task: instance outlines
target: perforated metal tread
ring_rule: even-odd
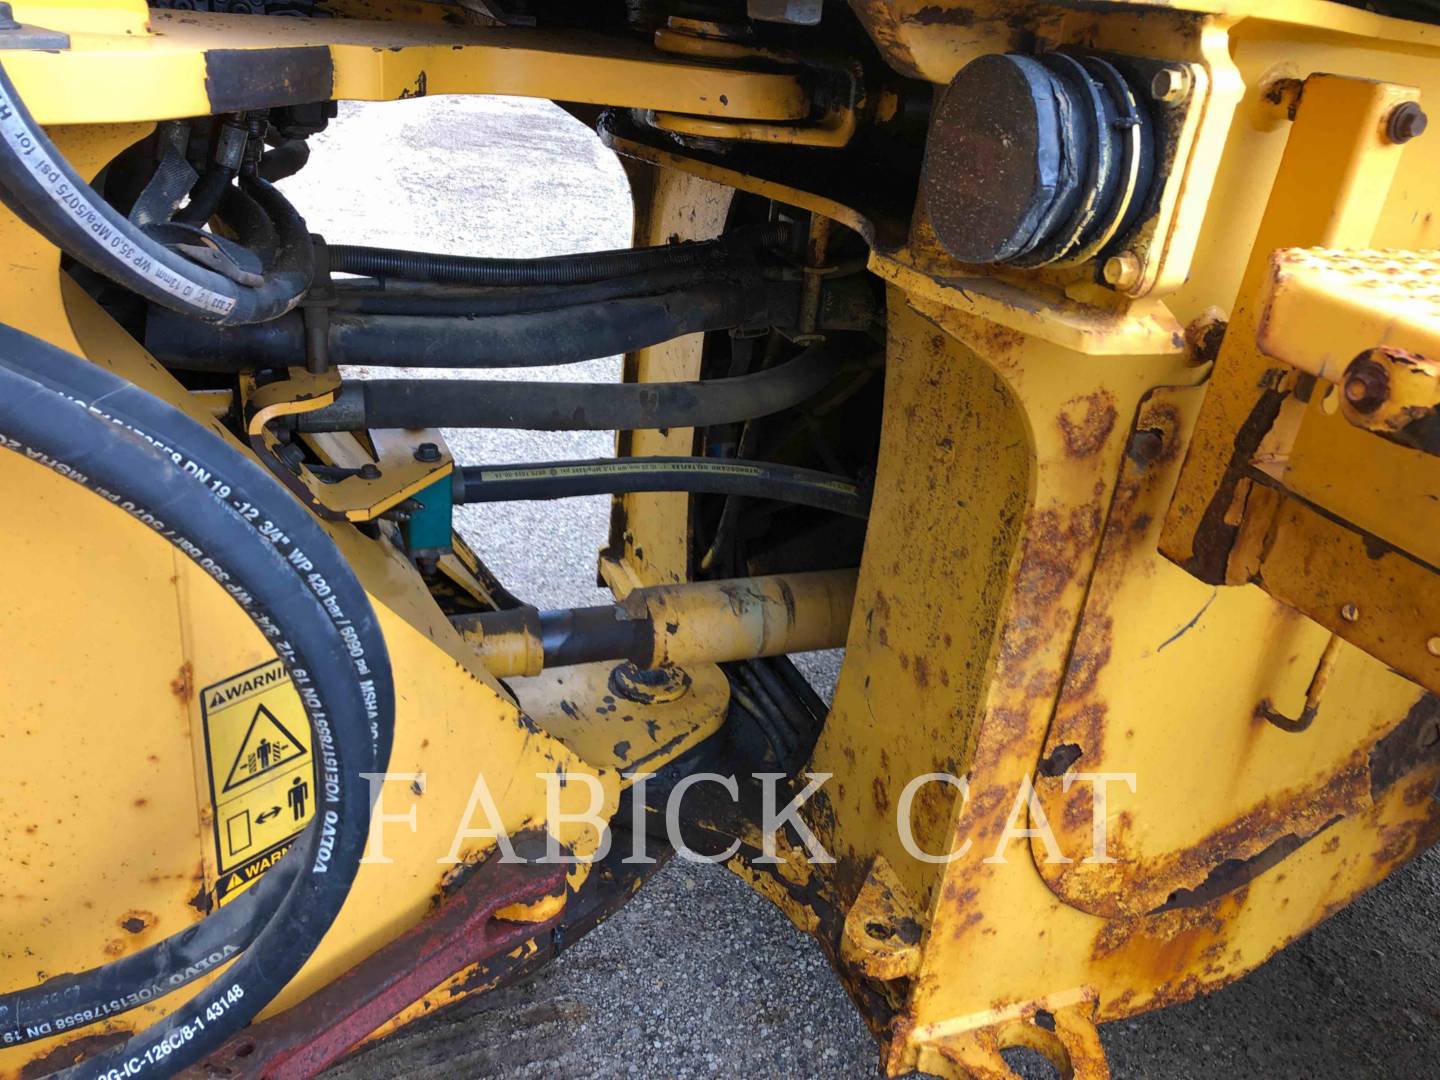
[[[1440,358],[1440,251],[1289,249],[1274,252],[1259,322],[1258,343],[1263,352],[1302,370],[1335,381],[1357,354],[1380,345],[1398,348],[1432,358]]]

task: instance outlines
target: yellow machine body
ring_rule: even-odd
[[[70,34],[68,50],[0,53],[0,62],[73,166],[91,177],[159,120],[237,109],[215,76],[219,50],[329,57],[328,99],[385,100],[428,94],[516,94],[654,113],[665,130],[806,154],[810,169],[752,169],[735,156],[609,131],[632,181],[636,245],[718,236],[737,191],[775,199],[864,236],[886,297],[884,416],[868,526],[833,704],[806,772],[829,777],[803,814],[836,862],[810,865],[784,838],[778,866],[748,837],[727,865],[821,941],[882,1044],[888,1071],[1007,1077],[1002,1048],[1031,1046],[1079,1077],[1106,1074],[1096,1025],[1225,987],[1372,886],[1440,836],[1440,551],[1440,460],[1339,408],[1345,364],[1371,347],[1435,353],[1434,278],[1397,272],[1440,244],[1440,135],[1392,142],[1385,121],[1399,103],[1440,101],[1440,29],[1317,0],[1054,4],[854,0],[850,6],[886,69],[868,72],[864,96],[816,112],[805,74],[836,60],[833,47],[778,58],[690,33],[641,47],[536,29],[444,21],[432,5],[340,0],[332,20],[150,11],[138,0],[14,4],[17,21]],[[119,957],[192,924],[265,871],[309,815],[287,797],[309,750],[301,736],[269,765],[277,782],[237,802],[224,789],[256,745],[249,701],[292,737],[305,720],[263,640],[213,581],[137,522],[34,462],[0,454],[8,517],[0,533],[0,825],[8,843],[0,886],[0,987],[22,986]],[[1034,39],[1141,56],[1186,73],[1163,186],[1147,233],[1102,268],[1023,271],[960,265],[938,240],[923,200],[887,219],[819,180],[829,153],[888,109],[895,79],[943,88],[970,59]],[[458,871],[491,851],[494,835],[547,827],[547,773],[595,779],[561,788],[565,814],[613,815],[634,772],[609,749],[608,721],[575,705],[604,693],[604,672],[560,686],[518,640],[477,647],[441,615],[413,564],[353,527],[408,494],[394,488],[325,523],[380,612],[398,687],[392,770],[418,779],[383,785],[384,813],[415,811],[413,826],[385,822],[324,945],[266,1015],[291,1007],[426,917]],[[61,271],[59,251],[0,209],[0,318],[135,381],[250,450]],[[685,494],[618,495],[600,574],[617,599],[689,579]],[[690,704],[664,713],[663,764],[719,727],[728,695],[706,650],[752,632],[738,623],[684,644]],[[118,1041],[172,1007],[163,999],[103,1024],[0,1051],[0,1076],[36,1074]],[[628,355],[626,381],[698,378],[703,340],[696,334]],[[694,433],[675,429],[621,433],[620,456],[688,454]],[[490,985],[461,971],[376,1033]],[[462,546],[444,565],[457,588],[487,595]],[[573,818],[550,829],[582,856],[599,836]],[[1434,408],[1434,368],[1422,367],[1414,408]],[[495,798],[496,823],[474,801],[478,775]],[[1361,314],[1388,303],[1406,316],[1365,323]],[[335,460],[370,448],[334,435]],[[1360,276],[1370,300],[1333,284]]]

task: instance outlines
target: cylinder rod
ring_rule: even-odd
[[[454,616],[451,622],[478,651],[493,674],[499,677],[534,675],[546,668],[609,660],[629,660],[643,668],[743,660],[844,646],[859,571],[844,569],[660,586],[634,590],[619,605],[539,611],[533,609]]]

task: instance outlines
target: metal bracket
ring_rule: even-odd
[[[871,979],[887,981],[913,976],[918,969],[921,957],[920,943],[924,928],[918,910],[885,858],[879,854],[873,860],[865,882],[845,917],[841,935],[840,956]]]
[[[0,1],[0,50],[69,50],[70,39],[68,34],[18,22],[14,18],[11,4]]]
[[[681,55],[724,61],[758,61],[811,72],[817,84],[812,116],[805,121],[780,123],[705,117],[658,110],[646,112],[646,121],[655,128],[683,138],[766,143],[823,148],[844,148],[858,129],[858,117],[867,107],[863,67],[856,61],[841,57],[818,57],[774,50],[695,31],[686,20],[672,20],[670,26],[656,31],[653,44],[660,50]]]
[[[1059,1074],[1072,1080],[1105,1080],[1110,1076],[1106,1055],[1094,1020],[1095,1002],[1091,999],[1052,1011],[1036,1004],[1012,1019],[962,1033],[943,1036],[921,1048],[919,1066],[925,1072],[999,1080],[1020,1076],[1003,1057],[1003,1050],[1029,1049],[1043,1056]]]
[[[378,430],[370,433],[371,453],[367,453],[354,436],[346,434],[305,436],[306,443],[326,460],[321,468],[297,459],[286,447],[274,425],[280,418],[319,409],[333,403],[342,381],[334,369],[318,374],[292,367],[288,379],[258,387],[250,375],[240,377],[247,438],[254,452],[301,500],[325,520],[371,521],[453,471],[454,463],[438,430]],[[433,452],[420,451],[427,444],[433,445]]]
[[[466,966],[516,950],[544,933],[563,914],[566,885],[563,866],[534,863],[514,864],[495,859],[475,868],[439,910],[298,1005],[235,1036],[193,1073],[202,1075],[299,1079],[317,1075],[375,1030]],[[554,896],[562,903],[544,903],[540,920],[510,922],[505,916],[521,913]]]

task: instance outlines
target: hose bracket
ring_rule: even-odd
[[[252,373],[240,377],[247,440],[257,456],[302,502],[327,521],[371,522],[451,474],[455,465],[440,433],[434,430],[377,430],[368,434],[368,448],[358,436],[347,433],[320,433],[301,435],[297,443],[278,421],[289,416],[318,410],[334,403],[341,386],[340,375],[333,368],[317,375],[302,368],[291,368],[287,379],[258,385]]]

